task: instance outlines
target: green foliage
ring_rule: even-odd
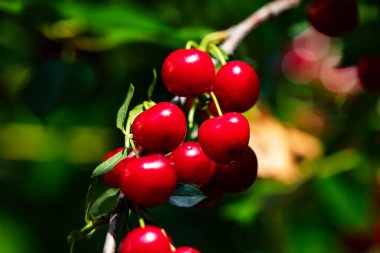
[[[199,41],[208,33],[230,27],[243,19],[268,1],[225,0],[189,1],[119,1],[71,0],[65,1],[27,0],[0,0],[0,193],[0,252],[10,253],[37,252],[70,252],[65,240],[68,232],[82,224],[81,214],[88,211],[86,217],[101,215],[112,209],[117,197],[117,190],[106,190],[99,177],[98,186],[91,189],[91,195],[100,197],[84,205],[90,175],[97,177],[112,169],[115,164],[126,156],[126,150],[99,164],[106,153],[114,148],[126,145],[123,135],[115,129],[115,117],[121,101],[125,101],[118,114],[117,127],[128,132],[127,116],[132,120],[153,102],[143,103],[152,98],[155,83],[154,101],[171,100],[172,95],[164,89],[160,76],[160,68],[163,60],[171,50],[184,47],[187,40]],[[192,244],[204,252],[268,253],[369,252],[369,249],[356,249],[347,238],[362,238],[371,242],[374,225],[378,220],[379,199],[378,172],[380,168],[379,150],[380,102],[378,94],[363,92],[349,96],[330,92],[317,81],[304,85],[293,84],[280,71],[282,57],[294,38],[308,26],[303,11],[308,1],[303,1],[301,6],[271,19],[255,28],[230,58],[244,60],[256,68],[261,81],[260,107],[269,112],[286,128],[290,126],[317,137],[324,149],[323,155],[312,160],[295,158],[299,176],[295,182],[280,182],[274,179],[260,178],[249,191],[236,195],[225,195],[215,206],[208,208],[177,208],[167,205],[150,210],[166,229],[176,245]],[[352,33],[331,42],[344,52],[339,66],[354,66],[362,54],[380,52],[379,14],[380,1],[360,0],[360,24]],[[192,185],[179,185],[169,203],[182,207],[194,206],[206,197]],[[74,252],[99,252],[104,242],[105,229],[99,229],[92,240],[77,244]],[[70,233],[69,242],[76,241],[92,235],[88,230]],[[315,117],[303,118],[301,112],[312,113]],[[197,123],[187,135],[192,135],[198,128]],[[152,82],[151,69],[157,69]],[[274,146],[280,145],[280,139],[274,139]],[[303,151],[307,151],[306,143],[302,143]],[[252,120],[253,129],[259,123]],[[134,89],[128,83],[136,84]]]
[[[111,170],[115,165],[123,159],[127,157],[127,153],[125,149],[123,149],[108,159],[97,166],[92,173],[92,176],[90,177],[96,177],[104,174]]]

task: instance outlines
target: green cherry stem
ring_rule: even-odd
[[[199,47],[200,50],[206,51],[207,48],[210,43],[213,43],[218,44],[228,38],[228,34],[227,31],[220,31],[212,33],[211,33],[207,35],[203,38]]]
[[[220,106],[216,97],[213,91],[210,91],[210,94],[217,110],[218,114],[218,116],[222,116],[223,114],[221,110]]]
[[[75,243],[73,242],[72,241],[70,248],[70,253],[73,253],[74,251],[74,247]]]
[[[213,43],[211,43],[207,46],[211,49],[210,50],[216,54],[217,58],[223,66],[224,65],[226,64],[226,60],[222,53],[222,52],[219,47],[218,47]]]
[[[195,48],[199,48],[199,45],[194,41],[191,40],[187,41],[185,48],[188,49]]]
[[[145,221],[142,214],[140,209],[139,207],[135,205],[135,210],[138,217],[139,226],[142,228],[146,227],[145,226]]]
[[[175,247],[170,241],[169,239],[169,241],[171,250],[173,251],[171,252],[175,252],[176,248]],[[165,230],[166,229],[161,228],[161,232],[163,233],[166,238],[168,238],[168,236]]]
[[[131,146],[133,151],[134,151],[136,159],[137,158],[139,158],[139,155],[134,142],[132,136],[130,139],[129,137],[129,142]]]
[[[198,99],[196,98],[195,98],[189,111],[188,117],[188,121],[189,129],[192,129],[194,125],[194,118],[196,107],[198,103]]]

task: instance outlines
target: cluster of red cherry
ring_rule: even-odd
[[[250,135],[249,121],[240,113],[249,109],[257,102],[260,87],[257,75],[253,68],[241,61],[225,62],[224,56],[216,74],[213,59],[207,52],[197,49],[192,48],[175,50],[165,60],[162,67],[162,79],[168,90],[176,96],[185,98],[191,103],[189,110],[184,102],[182,108],[171,102],[150,103],[149,107],[133,118],[130,129],[130,138],[132,149],[114,168],[102,175],[105,184],[112,188],[119,188],[129,201],[134,205],[145,208],[160,205],[167,201],[173,193],[178,183],[190,184],[202,190],[211,199],[205,199],[198,205],[210,205],[216,195],[220,197],[223,192],[231,193],[244,191],[253,184],[257,176],[257,159],[253,150],[248,146]],[[130,231],[123,240],[119,248],[120,253],[143,253],[156,252],[196,253],[200,251],[190,247],[183,247],[175,249],[165,232],[159,228],[151,225],[147,226],[143,225]],[[199,122],[199,129],[195,129],[196,135],[190,134],[194,129],[194,115],[196,110],[203,110],[202,115],[208,115]],[[104,162],[117,154],[125,151],[124,146],[107,153]],[[200,102],[199,96],[208,98]],[[184,111],[189,115],[186,119]]]

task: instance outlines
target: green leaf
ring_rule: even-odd
[[[118,192],[119,194],[119,189],[113,188],[109,189],[108,189],[99,196],[94,202],[91,206],[89,212],[90,216],[98,216],[104,214],[108,212],[115,206],[117,200]]]
[[[120,151],[110,158],[103,162],[95,168],[93,172],[91,177],[94,177],[99,176],[108,172],[121,160],[126,157],[127,152],[125,152],[125,149]]]
[[[120,130],[125,131],[125,121],[127,114],[130,102],[133,96],[134,91],[134,87],[131,83],[130,86],[124,102],[119,109],[117,115],[116,125]]]
[[[153,94],[157,81],[157,73],[156,69],[153,69],[153,78],[152,82],[149,87],[148,89],[147,96],[148,94],[148,98],[150,101]]]
[[[173,194],[169,199],[168,202],[173,205],[175,206],[182,207],[191,207],[197,204],[206,198],[206,197],[203,192],[199,190],[196,186],[189,184],[185,184],[181,183],[179,184],[178,184]]]
[[[139,104],[135,106],[129,113],[129,119],[131,123],[132,123],[135,118],[142,112],[144,111],[144,107],[143,104]]]

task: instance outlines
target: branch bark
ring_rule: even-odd
[[[287,10],[295,7],[299,5],[300,0],[275,0],[277,1],[270,2],[263,6],[241,22],[237,24],[226,30],[228,37],[219,47],[228,54],[232,54],[241,41],[247,36],[247,34],[260,24],[269,19],[270,17],[275,16]]]
[[[123,193],[120,193],[118,197],[117,202],[115,209],[115,211],[111,214],[110,218],[108,231],[106,235],[106,237],[103,249],[103,253],[115,253],[116,247],[117,245],[116,240],[119,229],[121,216],[124,209],[125,203],[125,197]]]

